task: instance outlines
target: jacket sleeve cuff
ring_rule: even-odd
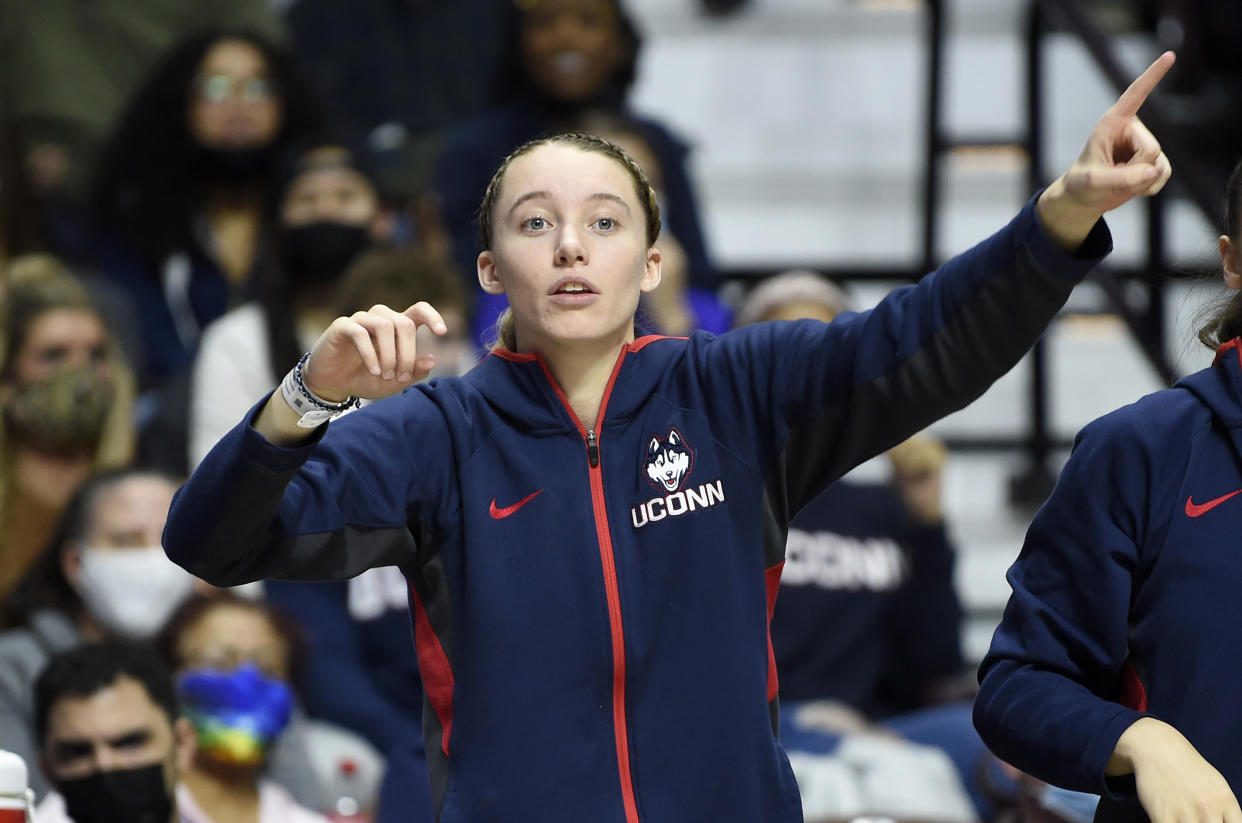
[[[322,425],[314,429],[310,437],[304,444],[291,448],[280,446],[269,441],[253,427],[260,411],[274,392],[270,392],[251,409],[241,423],[242,435],[242,451],[246,458],[264,467],[276,472],[285,472],[297,469],[309,459],[314,450],[326,433],[328,426]]]
[[[1033,259],[1044,269],[1067,279],[1077,281],[1085,277],[1086,273],[1112,251],[1113,243],[1111,233],[1104,219],[1098,220],[1077,250],[1069,254],[1054,242],[1043,227],[1035,207],[1043,189],[1028,202],[1022,211],[1029,212],[1034,227],[1027,239]]]
[[[1098,791],[1101,795],[1117,800],[1133,799],[1135,795],[1135,785],[1133,775],[1122,775],[1115,777],[1105,777],[1106,765],[1116,748],[1117,742],[1123,733],[1140,718],[1150,716],[1146,713],[1118,706],[1118,710],[1105,725],[1086,754],[1088,763],[1095,774],[1099,775]]]

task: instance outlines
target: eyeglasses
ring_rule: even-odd
[[[194,78],[193,89],[203,101],[215,103],[223,102],[231,97],[239,97],[243,102],[252,103],[267,101],[275,95],[277,91],[274,82],[262,77],[236,78],[220,74],[201,74]]]

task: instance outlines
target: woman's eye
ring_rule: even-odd
[[[58,363],[64,360],[68,357],[68,350],[62,346],[53,346],[43,349],[39,354],[39,358],[43,363],[50,364]]]
[[[548,224],[545,218],[537,216],[526,219],[528,220],[524,221],[524,227],[531,230],[538,231],[547,228]]]
[[[597,228],[603,231],[611,231],[615,229],[617,224],[613,218],[607,217],[601,217],[594,222]]]

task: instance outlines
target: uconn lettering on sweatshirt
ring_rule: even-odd
[[[631,519],[635,529],[669,518],[717,505],[726,499],[721,479],[682,489],[693,470],[694,453],[676,427],[671,427],[665,437],[653,436],[649,442],[644,467],[647,481],[664,493],[631,508]]]

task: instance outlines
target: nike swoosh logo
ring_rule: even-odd
[[[503,508],[497,507],[495,499],[491,501],[489,512],[492,518],[497,520],[506,518],[513,514],[543,491],[544,490],[540,489],[511,505]]]
[[[1203,515],[1220,504],[1239,494],[1242,494],[1242,488],[1201,504],[1193,504],[1191,495],[1186,501],[1185,512],[1189,518],[1196,518]]]

